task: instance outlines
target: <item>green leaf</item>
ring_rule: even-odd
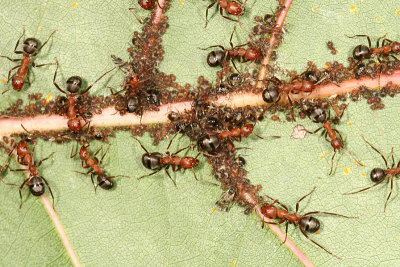
[[[127,132],[117,132],[115,138],[110,138],[111,148],[103,163],[108,175],[124,174],[132,178],[116,178],[116,188],[110,191],[98,190],[96,195],[89,177],[72,171],[83,171],[80,160],[69,157],[73,143],[59,144],[40,141],[35,151],[35,158],[42,159],[53,151],[57,152],[39,168],[39,172],[49,181],[55,197],[55,206],[68,237],[82,264],[89,265],[132,265],[139,266],[182,265],[229,266],[233,265],[254,266],[301,265],[298,261],[267,228],[262,229],[255,215],[244,216],[242,208],[236,205],[227,213],[211,210],[222,193],[218,187],[195,181],[190,171],[173,173],[178,186],[177,191],[164,172],[138,181],[137,177],[150,172],[141,165],[142,148]],[[339,153],[333,162],[338,164],[332,176],[328,176],[333,149],[319,133],[302,140],[289,139],[293,127],[300,122],[311,131],[318,126],[306,120],[295,123],[265,121],[257,123],[256,133],[263,136],[281,135],[279,140],[262,140],[252,136],[244,139],[239,146],[253,148],[239,151],[247,161],[246,169],[252,184],[262,184],[262,193],[276,198],[293,209],[297,200],[317,186],[316,192],[301,204],[301,212],[319,210],[360,217],[357,219],[347,219],[331,216],[318,216],[323,225],[320,233],[309,236],[344,260],[339,261],[307,240],[296,227],[290,226],[288,235],[316,265],[372,266],[398,264],[400,260],[396,252],[398,247],[400,210],[397,182],[387,209],[383,214],[383,206],[390,188],[385,184],[369,191],[349,196],[341,194],[370,186],[369,171],[375,167],[385,167],[382,158],[361,140],[361,133],[389,158],[391,146],[398,158],[399,101],[397,97],[383,99],[386,109],[372,112],[365,100],[350,104],[337,128],[345,140],[347,149],[366,164],[364,168],[356,165],[347,153]],[[139,31],[141,26],[127,8],[138,6],[135,1],[81,1],[73,5],[73,1],[0,1],[0,54],[13,57],[13,48],[25,25],[27,37],[33,36],[43,42],[54,29],[59,30],[35,59],[36,64],[52,62],[56,56],[60,64],[58,83],[62,88],[67,78],[78,74],[89,84],[112,66],[110,53],[126,59],[133,31]],[[288,13],[283,41],[277,52],[277,65],[282,69],[303,71],[310,60],[322,68],[326,62],[336,60],[345,65],[355,45],[368,43],[362,38],[349,39],[344,35],[369,34],[373,41],[387,33],[387,39],[398,40],[399,5],[394,2],[380,1],[349,2],[345,1],[294,1]],[[51,265],[71,265],[70,260],[42,204],[24,188],[22,209],[18,211],[19,199],[17,187],[0,184],[0,266]],[[174,74],[180,84],[190,83],[195,86],[198,76],[203,75],[211,81],[216,81],[215,70],[207,65],[205,59],[208,52],[197,49],[219,44],[229,48],[229,39],[235,23],[222,18],[214,7],[210,12],[210,23],[205,31],[205,8],[211,1],[173,1],[168,14],[170,27],[163,38],[165,56],[160,65],[161,71]],[[54,65],[31,70],[32,85],[19,93],[12,90],[4,94],[11,103],[22,97],[27,104],[27,92],[49,95],[54,99],[60,94],[52,84]],[[241,19],[244,29],[250,30],[253,16],[272,12],[276,6],[275,1],[247,1],[245,16]],[[106,85],[118,88],[124,74],[118,70],[100,82],[91,90],[90,94],[109,95]],[[196,169],[197,177],[214,182],[209,165],[204,157],[200,156],[200,168]],[[168,144],[168,139],[155,148],[146,134],[141,140],[150,151],[164,152]],[[15,64],[2,58],[0,68],[0,79],[7,79],[8,72]],[[247,34],[241,27],[237,27],[233,40],[234,45],[245,44]],[[9,171],[3,176],[7,181],[21,184],[25,175]],[[185,137],[178,137],[169,150],[175,151],[190,143]],[[325,45],[330,39],[341,53],[333,56]],[[92,141],[89,151],[93,154],[103,144]],[[149,15],[148,11],[138,10],[137,15],[143,18]],[[11,84],[0,83],[0,90],[5,91]],[[0,103],[3,111],[9,106],[3,98]],[[7,155],[3,152],[1,163],[6,161]],[[12,168],[18,165],[12,160]],[[188,155],[196,155],[193,150]]]

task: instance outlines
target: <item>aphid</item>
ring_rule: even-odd
[[[231,186],[230,189],[223,193],[220,199],[215,203],[217,208],[221,211],[225,211],[226,212],[230,210],[231,205],[236,193],[236,186]]]
[[[309,133],[314,134],[321,130],[321,129],[325,129],[326,130],[325,137],[326,141],[330,142],[334,150],[334,153],[332,157],[331,169],[329,174],[330,176],[333,170],[333,161],[337,151],[341,149],[345,151],[361,166],[363,166],[350,152],[343,147],[343,139],[341,135],[337,130],[332,128],[330,115],[330,111],[329,109],[329,114],[327,118],[326,115],[325,110],[324,110],[320,107],[316,107],[312,110],[311,115],[312,119],[314,122],[318,122],[324,124],[313,132],[312,132],[305,130]],[[343,114],[343,112],[339,118],[339,120],[340,120]],[[329,136],[330,140],[327,137]],[[309,117],[311,120],[310,116]]]
[[[243,81],[243,79],[241,75],[237,73],[231,73],[233,74],[229,75],[228,80],[229,85],[234,86],[232,87],[237,87],[241,85]]]
[[[232,128],[229,130],[222,131],[218,136],[218,139],[224,139],[226,138],[231,139],[231,138],[236,141],[240,142],[242,137],[247,137],[252,133],[256,136],[261,139],[267,139],[265,138],[260,136],[253,132],[255,124],[253,125],[248,123],[243,125],[239,128]],[[280,138],[280,136],[268,136],[271,138]]]
[[[182,116],[179,113],[175,112],[171,112],[168,114],[168,118],[169,120],[174,122],[177,121],[181,120]]]
[[[354,69],[355,78],[360,80],[361,76],[365,75],[366,71],[366,67],[364,63],[361,63],[357,65]]]
[[[212,67],[221,66],[226,60],[230,58],[236,70],[237,69],[235,64],[232,59],[237,58],[239,62],[246,62],[251,61],[255,62],[258,61],[262,54],[260,50],[250,47],[246,49],[241,47],[250,44],[245,42],[245,44],[234,47],[232,41],[233,35],[236,29],[236,26],[231,35],[230,39],[230,43],[231,49],[227,49],[220,45],[215,45],[205,48],[199,48],[202,50],[206,50],[210,48],[217,47],[223,50],[217,50],[210,52],[207,58],[207,63]]]
[[[294,224],[298,226],[301,232],[307,239],[333,256],[340,259],[338,256],[329,251],[319,244],[313,240],[308,237],[307,233],[314,233],[319,230],[320,226],[319,220],[309,215],[316,214],[324,214],[337,216],[350,219],[357,219],[357,217],[350,217],[334,213],[318,211],[314,211],[306,213],[302,215],[298,215],[299,207],[299,203],[316,190],[315,186],[312,191],[301,198],[296,204],[296,209],[295,213],[289,213],[288,208],[277,200],[275,200],[268,196],[267,197],[274,201],[270,204],[265,204],[261,207],[261,211],[264,216],[271,219],[280,219],[280,221],[276,223],[271,222],[267,224],[281,224],[286,221],[286,234],[285,238],[284,242],[285,244],[288,230],[288,224]],[[274,204],[278,204],[283,208],[277,208]]]
[[[235,158],[234,162],[240,167],[243,168],[245,166],[246,162],[246,161],[243,157],[239,156],[240,157]]]
[[[28,65],[32,65],[32,67],[40,67],[54,63],[49,63],[45,64],[35,65],[33,61],[34,57],[38,54],[43,47],[48,42],[50,38],[56,31],[53,31],[45,42],[38,48],[39,44],[39,41],[33,38],[28,38],[24,41],[23,46],[23,51],[17,51],[17,48],[21,39],[25,32],[25,29],[23,29],[23,33],[19,38],[15,46],[14,51],[15,54],[22,54],[24,58],[17,59],[13,59],[7,56],[0,56],[14,62],[18,62],[21,61],[21,64],[14,67],[9,71],[8,76],[8,81],[9,83],[11,72],[15,69],[17,69],[17,73],[13,76],[12,81],[12,86],[14,90],[19,91],[22,89],[25,83],[25,76],[30,85],[29,76],[30,70]]]
[[[20,210],[22,206],[22,190],[25,185],[27,185],[32,195],[37,196],[41,196],[45,192],[45,188],[44,183],[46,184],[52,197],[53,201],[53,207],[54,205],[54,197],[50,185],[44,177],[40,175],[37,169],[43,162],[51,157],[55,153],[53,152],[47,157],[43,159],[36,163],[33,156],[34,149],[30,155],[28,146],[25,142],[26,139],[22,139],[16,146],[17,150],[17,161],[22,165],[26,165],[29,167],[26,169],[9,169],[12,171],[29,171],[29,177],[23,181],[19,188],[20,201]],[[10,156],[12,152],[11,150]]]
[[[367,35],[361,35],[349,36],[345,35],[350,38],[361,37],[366,37],[368,41],[368,47],[364,45],[359,45],[354,48],[353,53],[353,58],[359,61],[363,60],[364,59],[369,59],[370,57],[375,55],[378,56],[378,60],[381,62],[380,57],[388,58],[389,56],[389,53],[396,53],[396,54],[400,52],[400,42],[394,41],[384,38],[381,43],[381,47],[379,47],[379,42],[382,38],[386,37],[385,36],[378,38],[376,45],[376,48],[371,48],[371,41],[369,36]],[[392,57],[398,60],[394,55],[390,55]],[[385,44],[386,41],[389,44]]]
[[[374,150],[379,154],[380,154],[385,163],[386,169],[387,170],[385,170],[381,168],[375,168],[371,171],[370,176],[370,178],[375,184],[369,187],[362,189],[358,191],[349,193],[345,193],[344,195],[347,195],[359,193],[368,190],[377,186],[382,183],[390,177],[391,190],[386,200],[384,207],[384,213],[386,210],[386,208],[391,195],[393,191],[394,181],[394,177],[400,174],[400,160],[398,163],[395,168],[395,163],[393,153],[393,146],[392,149],[392,162],[393,160],[391,167],[389,168],[388,162],[385,156],[362,136],[363,140]]]
[[[82,83],[82,79],[78,76],[73,76],[69,78],[66,83],[66,88],[67,92],[60,88],[56,82],[56,77],[58,69],[58,62],[56,58],[56,70],[53,79],[53,83],[58,90],[64,94],[65,94],[68,100],[68,105],[67,114],[68,120],[67,124],[69,129],[76,133],[81,131],[84,126],[88,124],[85,117],[78,113],[77,100],[78,97],[87,93],[93,86],[95,84],[108,73],[115,69],[115,67],[108,71],[103,74],[96,80],[84,90],[77,94],[77,93],[81,88]],[[85,124],[82,124],[82,121],[85,121]]]
[[[122,177],[131,178],[128,176],[122,175],[110,176],[106,176],[105,171],[101,166],[102,162],[105,156],[108,152],[111,145],[110,144],[100,160],[96,157],[102,148],[101,146],[95,153],[93,158],[91,158],[88,149],[89,145],[82,145],[79,151],[79,155],[81,162],[83,168],[90,168],[86,173],[81,173],[86,175],[91,174],[91,180],[96,192],[97,186],[107,190],[111,189],[114,185],[113,181],[110,179],[118,177]],[[94,185],[93,175],[97,175],[97,185]],[[73,153],[72,152],[74,148],[71,151],[70,158],[74,158],[77,154],[77,152]],[[86,165],[83,164],[86,163]],[[77,172],[80,173],[82,172]]]
[[[187,157],[189,156],[181,157],[177,156],[177,154],[189,148],[190,146],[181,149],[172,154],[170,154],[168,150],[172,142],[176,135],[171,139],[171,140],[167,148],[167,152],[164,155],[158,152],[154,152],[150,153],[142,144],[139,140],[135,138],[135,139],[146,153],[142,155],[142,163],[146,169],[155,170],[155,171],[149,174],[137,178],[138,180],[155,174],[159,172],[164,168],[164,169],[168,176],[174,184],[175,187],[177,188],[176,182],[172,178],[167,170],[171,167],[173,172],[177,172],[181,169],[191,169],[193,172],[194,178],[198,181],[197,177],[194,170],[194,167],[198,166],[199,160],[196,158],[202,153],[200,153],[195,157]]]
[[[248,1],[246,0],[242,3],[238,1],[231,0],[213,0],[213,3],[212,3],[207,7],[206,12],[206,23],[204,28],[206,28],[208,23],[208,13],[209,9],[213,7],[215,4],[219,4],[220,15],[224,18],[229,20],[239,22],[240,24],[239,17],[243,16],[245,9],[244,5]],[[224,8],[226,13],[230,15],[236,16],[239,18],[236,20],[231,18],[227,16],[223,15],[223,12]]]

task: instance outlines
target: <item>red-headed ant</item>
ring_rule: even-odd
[[[30,71],[29,66],[30,65],[33,67],[40,67],[54,63],[49,63],[45,64],[35,65],[33,61],[34,57],[38,54],[43,47],[48,42],[50,38],[56,31],[53,31],[45,42],[38,48],[39,44],[38,40],[34,38],[28,38],[24,40],[23,47],[23,51],[17,51],[17,48],[21,39],[25,32],[25,29],[23,29],[23,33],[19,38],[15,46],[14,51],[15,54],[22,54],[24,58],[17,59],[13,59],[7,56],[0,56],[1,57],[6,58],[11,61],[16,62],[21,61],[21,64],[14,67],[9,71],[8,76],[8,81],[9,83],[11,72],[15,69],[17,69],[17,73],[13,76],[12,81],[12,86],[14,90],[19,91],[22,89],[25,83],[25,76],[30,85],[29,76]],[[8,91],[7,89],[3,94]]]
[[[392,166],[389,168],[388,162],[384,155],[370,143],[362,136],[363,140],[374,150],[379,154],[380,154],[385,163],[386,169],[387,170],[385,170],[381,168],[375,168],[371,171],[370,175],[370,179],[377,184],[375,184],[369,187],[362,189],[358,191],[349,193],[345,193],[344,195],[347,195],[359,193],[368,190],[377,186],[382,183],[388,178],[390,177],[391,190],[386,200],[384,207],[384,213],[386,210],[386,208],[391,195],[393,191],[393,185],[394,177],[400,174],[400,160],[398,163],[395,168],[395,162],[393,154],[393,146],[392,149]]]
[[[212,3],[207,7],[206,12],[206,23],[204,28],[206,28],[208,23],[208,13],[209,9],[213,7],[215,4],[219,4],[220,15],[224,18],[233,21],[241,23],[240,22],[239,17],[244,15],[245,8],[244,6],[247,1],[248,0],[245,0],[242,4],[241,1],[220,0],[213,0],[213,3]],[[230,15],[238,16],[238,19],[236,20],[224,15],[223,16],[223,11],[225,9],[226,13]]]
[[[82,79],[78,76],[73,76],[69,78],[66,83],[66,88],[67,92],[60,88],[56,82],[56,78],[58,69],[58,62],[56,58],[56,68],[55,73],[53,79],[53,83],[56,88],[61,92],[67,96],[68,102],[68,106],[67,113],[68,121],[67,123],[70,130],[76,133],[80,132],[83,127],[88,124],[83,116],[79,114],[77,105],[77,101],[78,97],[87,93],[93,86],[95,84],[107,74],[116,68],[115,67],[108,71],[103,74],[96,80],[84,90],[77,94],[77,93],[81,88],[82,83]],[[81,121],[85,121],[84,125]]]
[[[160,8],[162,8],[158,2],[158,0],[138,0],[138,4],[145,10],[151,10],[155,8],[156,4],[157,3]],[[136,14],[135,15],[134,10],[137,10],[137,8],[129,8],[129,9],[133,14],[138,21],[143,24],[145,22],[142,19],[138,18]]]
[[[274,201],[270,204],[265,204],[261,207],[261,211],[264,216],[271,219],[280,219],[280,221],[276,223],[272,222],[268,222],[268,224],[281,224],[286,221],[286,234],[285,239],[283,242],[284,244],[286,241],[289,224],[294,224],[298,226],[301,232],[306,238],[319,247],[336,258],[341,259],[336,255],[326,249],[308,236],[307,233],[314,233],[318,231],[320,227],[320,223],[318,219],[308,215],[317,214],[324,214],[337,216],[350,219],[356,219],[359,217],[350,217],[334,213],[318,211],[314,211],[306,213],[302,215],[298,215],[299,207],[299,203],[316,190],[315,186],[312,191],[301,198],[297,201],[296,205],[296,209],[295,213],[289,213],[288,208],[277,200],[272,198],[268,196],[267,197]],[[277,208],[274,204],[278,204],[283,208]]]
[[[129,176],[121,175],[111,176],[107,176],[104,169],[100,167],[105,156],[108,152],[111,144],[110,144],[100,160],[96,157],[102,148],[102,147],[96,151],[93,158],[91,158],[88,149],[89,145],[82,144],[82,145],[79,151],[79,155],[81,162],[83,168],[89,168],[89,171],[85,173],[81,173],[86,175],[90,173],[92,183],[96,193],[97,186],[99,186],[104,189],[107,190],[111,189],[114,185],[113,181],[110,179],[117,177],[123,177],[130,178]],[[70,158],[74,158],[78,152],[72,153],[73,149],[71,151]],[[93,178],[94,175],[97,175],[97,185],[95,185]],[[83,164],[86,163],[86,166]],[[80,173],[82,172],[77,172]]]

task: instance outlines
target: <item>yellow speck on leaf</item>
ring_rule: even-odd
[[[396,10],[395,12],[397,15],[400,14],[400,10]]]
[[[40,30],[43,30],[43,26],[40,26]]]
[[[345,174],[343,175],[348,175],[352,170],[352,168],[350,167],[346,168],[345,168],[343,172]]]
[[[46,104],[52,99],[52,95],[51,94],[47,94],[46,99]]]
[[[179,4],[183,4],[183,1],[179,1]]]
[[[327,65],[323,65],[325,66],[322,68],[327,69],[328,69],[328,66]]]
[[[362,176],[365,177],[367,175],[364,173],[362,173]]]
[[[214,206],[212,209],[212,211],[213,213],[216,209]]]
[[[313,7],[312,10],[314,13],[317,9],[317,7]]]
[[[0,81],[3,83],[7,82],[3,79]]]
[[[340,50],[336,50],[336,54],[339,54],[340,52]]]
[[[319,230],[318,232],[317,230],[316,234],[320,234]]]
[[[78,4],[79,3],[75,2],[72,4],[72,7],[76,7]]]
[[[352,5],[350,8],[350,12],[355,13],[353,14],[357,14],[358,13],[357,8],[356,6]]]
[[[236,263],[233,261],[231,262],[232,266],[235,266]]]
[[[349,122],[348,123],[349,126],[353,124],[352,123],[351,121]]]
[[[325,157],[328,153],[326,152],[324,153]]]
[[[377,22],[380,22],[382,20],[379,18],[380,17],[376,18]]]

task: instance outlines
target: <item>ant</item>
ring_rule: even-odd
[[[9,71],[8,75],[8,79],[7,84],[10,80],[11,72],[15,69],[17,69],[17,73],[13,76],[12,81],[12,86],[14,90],[19,91],[22,89],[25,83],[25,76],[30,85],[29,74],[30,73],[29,64],[33,67],[40,67],[54,63],[50,63],[35,65],[33,61],[34,57],[38,54],[43,47],[48,42],[51,37],[56,31],[56,30],[52,32],[46,41],[38,48],[39,42],[36,38],[28,38],[24,40],[23,47],[23,51],[17,51],[17,48],[22,37],[25,33],[25,29],[23,29],[23,33],[19,38],[15,46],[14,51],[15,54],[22,54],[24,58],[17,59],[13,59],[7,56],[0,55],[0,57],[6,58],[12,62],[16,62],[21,61],[21,64],[14,67]],[[7,89],[3,94],[8,91]]]
[[[86,175],[90,173],[92,183],[96,193],[97,185],[104,189],[107,190],[111,189],[115,185],[111,179],[117,177],[124,177],[131,178],[128,176],[121,175],[111,176],[107,176],[104,170],[100,167],[105,156],[108,152],[111,145],[110,144],[100,160],[96,157],[102,148],[101,146],[95,153],[93,158],[90,158],[90,154],[88,150],[89,145],[82,144],[82,145],[79,151],[79,155],[81,162],[83,168],[90,168],[88,172],[81,173]],[[72,153],[74,148],[71,151],[70,158],[75,158],[78,152]],[[95,187],[93,177],[94,175],[97,175],[97,184]],[[86,166],[83,164],[86,163]],[[77,172],[80,173],[82,172]]]
[[[278,223],[270,222],[266,222],[269,224],[281,224],[286,221],[286,233],[284,243],[286,242],[288,227],[289,224],[294,224],[298,226],[301,232],[306,238],[319,247],[336,258],[341,259],[341,258],[326,249],[308,236],[307,233],[314,233],[318,231],[320,227],[320,223],[318,219],[308,215],[317,214],[325,214],[330,215],[337,216],[350,219],[356,219],[359,217],[350,217],[334,213],[318,211],[314,211],[306,213],[302,215],[298,215],[299,207],[299,203],[315,191],[316,187],[314,187],[311,192],[307,194],[298,200],[296,204],[296,209],[295,213],[289,213],[288,208],[277,200],[267,196],[265,196],[274,201],[272,204],[265,204],[261,207],[261,211],[264,216],[271,219],[281,219]],[[274,204],[278,204],[283,208],[277,208]],[[264,228],[264,220],[262,226]]]
[[[21,202],[19,209],[21,209],[22,205],[22,190],[25,185],[29,187],[31,194],[35,196],[41,196],[45,192],[45,188],[44,183],[46,184],[50,192],[51,196],[53,200],[53,208],[54,206],[54,197],[50,185],[44,177],[40,175],[37,169],[42,163],[44,161],[50,158],[55,152],[53,152],[47,157],[43,159],[36,163],[33,157],[33,152],[34,154],[35,147],[33,148],[32,153],[29,153],[29,148],[25,141],[29,138],[25,138],[20,141],[14,147],[9,154],[9,158],[8,162],[10,161],[12,152],[16,147],[17,153],[17,160],[19,164],[28,166],[27,169],[9,169],[12,171],[29,171],[29,177],[23,181],[19,188],[19,193]]]
[[[393,183],[394,177],[400,174],[400,160],[399,163],[398,163],[395,168],[395,162],[393,154],[393,146],[392,149],[392,166],[389,168],[388,162],[384,155],[370,143],[363,137],[365,136],[361,136],[366,143],[374,150],[379,154],[380,154],[385,163],[386,166],[386,170],[385,170],[381,168],[375,168],[371,171],[370,175],[370,179],[377,184],[375,184],[369,187],[362,189],[358,191],[349,193],[346,193],[343,195],[347,195],[359,193],[375,187],[384,182],[387,178],[391,177],[390,179],[391,189],[384,206],[384,213],[386,210],[386,208],[391,195],[393,191]]]
[[[245,10],[244,4],[248,1],[246,0],[242,3],[240,2],[242,1],[219,0],[213,0],[213,3],[212,3],[207,7],[206,12],[206,23],[204,28],[206,28],[208,23],[208,13],[209,9],[213,7],[214,5],[218,3],[219,5],[220,14],[223,18],[240,23],[239,17],[244,15]],[[236,20],[222,14],[224,9],[227,14],[231,15],[238,16],[238,19]]]
[[[379,58],[380,57],[388,58],[390,52],[396,53],[400,53],[400,42],[394,41],[384,38],[381,43],[381,47],[379,47],[379,42],[382,38],[386,37],[385,36],[378,38],[376,45],[376,48],[371,48],[371,41],[369,36],[367,35],[361,35],[349,36],[345,35],[349,38],[362,37],[366,37],[368,41],[369,46],[361,45],[356,46],[353,51],[353,58],[359,61],[363,60],[364,59],[368,59],[372,56],[377,55],[380,63],[381,61]],[[390,55],[395,59],[398,61],[398,60],[394,55]],[[386,41],[389,44],[385,44]]]
[[[211,51],[207,57],[207,63],[212,67],[220,66],[224,63],[226,59],[230,58],[236,70],[238,70],[233,60],[236,56],[239,62],[258,61],[261,56],[261,52],[257,49],[250,47],[246,49],[241,47],[250,44],[247,43],[234,47],[232,41],[233,35],[237,27],[235,27],[231,35],[230,39],[230,43],[231,49],[227,49],[220,45],[215,45],[205,48],[199,48],[202,50],[206,50],[210,48],[217,47],[223,49],[221,50]]]
[[[173,172],[177,172],[181,169],[192,169],[196,181],[199,181],[194,171],[194,167],[198,166],[199,160],[196,158],[202,153],[198,153],[196,157],[187,157],[189,156],[181,157],[177,156],[177,154],[189,148],[190,146],[181,149],[172,154],[170,154],[168,150],[173,140],[177,136],[175,135],[171,140],[167,148],[167,152],[164,155],[158,152],[150,153],[142,144],[139,140],[135,138],[135,139],[146,153],[142,155],[142,163],[146,169],[156,170],[149,174],[137,178],[138,180],[155,174],[161,171],[163,167],[165,167],[165,171],[173,183],[176,188],[177,188],[176,182],[173,180],[168,171],[169,167],[172,166]],[[213,183],[203,180],[199,180],[201,181],[213,184]]]
[[[162,8],[159,3],[158,0],[138,0],[138,4],[145,10],[151,10],[155,8],[157,1],[158,7],[162,9]],[[129,8],[129,9],[133,14],[138,21],[142,24],[145,22],[142,19],[138,18],[136,14],[135,14],[133,10],[137,10],[137,8]]]
[[[239,128],[233,128],[229,130],[222,131],[218,136],[218,138],[219,140],[227,138],[231,138],[235,140],[236,141],[240,142],[242,137],[247,137],[251,134],[253,133],[256,136],[261,139],[265,139],[265,138],[260,136],[253,132],[256,123],[253,125],[248,123],[243,125]],[[272,138],[280,138],[280,136],[269,136]]]
[[[333,129],[331,124],[332,122],[330,114],[330,110],[327,118],[325,110],[320,107],[315,107],[309,112],[307,112],[307,116],[314,122],[322,123],[323,125],[319,128],[312,132],[306,130],[309,134],[314,134],[322,129],[326,129],[325,137],[326,141],[330,142],[334,150],[334,155],[333,153],[332,160],[331,169],[329,175],[331,175],[333,170],[333,161],[337,151],[341,149],[345,151],[361,166],[363,166],[350,152],[343,147],[343,139],[339,131],[335,129]],[[338,118],[339,120],[343,117],[344,109]],[[327,138],[329,136],[330,140]]]
[[[86,94],[93,86],[95,84],[107,74],[116,68],[115,67],[101,75],[101,76],[85,89],[78,94],[76,94],[81,88],[82,83],[82,79],[78,76],[73,76],[69,78],[66,83],[66,88],[67,92],[59,87],[59,85],[55,82],[58,69],[58,61],[55,57],[56,63],[56,68],[55,73],[53,78],[53,82],[54,86],[68,98],[68,106],[67,113],[68,121],[67,123],[70,130],[76,133],[80,132],[82,128],[88,124],[85,118],[78,113],[78,108],[77,101],[78,97]],[[82,125],[82,120],[84,120],[86,124]]]

